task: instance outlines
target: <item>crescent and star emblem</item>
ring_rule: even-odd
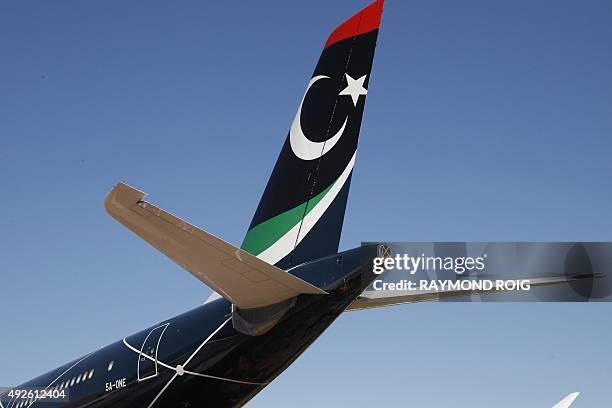
[[[345,119],[340,129],[330,138],[322,142],[314,142],[307,138],[303,132],[300,120],[303,102],[310,88],[318,81],[324,79],[330,79],[330,77],[323,75],[317,75],[310,80],[291,126],[290,133],[290,142],[292,150],[297,157],[303,160],[312,160],[320,158],[332,149],[341,138],[346,126],[348,119],[348,115]],[[347,87],[340,91],[339,95],[346,96],[350,96],[355,107],[361,95],[367,95],[367,89],[363,87],[367,74],[357,79],[353,79],[350,75],[345,74],[347,81]]]

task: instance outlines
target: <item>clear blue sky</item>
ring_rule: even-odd
[[[49,2],[41,1],[3,2],[0,7],[0,228],[2,332],[0,338],[0,385],[13,385],[138,330],[196,306],[208,297],[210,290],[108,217],[101,206],[105,195],[119,179],[148,192],[152,202],[237,245],[241,241],[327,35],[336,24],[365,5],[366,1],[312,1],[304,2]],[[386,1],[342,242],[345,250],[364,240],[429,241],[612,240],[612,140],[612,4],[608,1]],[[576,408],[610,405],[612,308],[607,304],[444,304],[413,305],[344,315],[291,367],[252,402],[250,406],[385,405],[488,407],[549,407],[573,390],[583,391]]]

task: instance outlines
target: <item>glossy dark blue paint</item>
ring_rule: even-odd
[[[232,312],[231,304],[224,299],[218,299],[128,337],[17,387],[22,388],[55,386],[83,372],[95,371],[91,378],[69,387],[69,403],[52,403],[37,401],[31,406],[55,407],[149,407],[154,400],[153,407],[187,407],[208,405],[218,407],[243,405],[290,365],[350,304],[373,279],[370,272],[362,273],[360,249],[354,249],[294,268],[291,272],[326,290],[329,295],[301,295],[282,319],[268,332],[260,336],[249,336],[235,330],[232,326],[231,316]],[[107,384],[113,384],[125,378],[125,387],[107,391]],[[152,360],[142,357],[139,353],[142,347],[144,352],[152,350],[145,346],[153,344]],[[177,374],[177,366],[188,372],[199,374]],[[16,406],[2,399],[5,408]],[[139,373],[139,358],[142,367]],[[163,329],[163,336],[157,336]],[[113,365],[109,371],[110,361]]]

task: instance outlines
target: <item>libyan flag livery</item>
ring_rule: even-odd
[[[267,262],[284,269],[331,254],[337,254],[367,92],[383,5],[380,0],[373,3],[337,27],[328,38],[313,74],[307,86],[285,142],[243,242],[241,248]]]

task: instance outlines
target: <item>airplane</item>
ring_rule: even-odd
[[[119,182],[105,198],[104,208],[115,219],[217,292],[201,306],[129,336],[13,388],[10,398],[7,391],[0,396],[0,408],[48,407],[148,407],[243,406],[293,362],[366,288],[373,276],[361,275],[360,248],[338,253],[339,242],[384,0],[377,0],[336,27],[328,37],[313,74],[308,83],[273,171],[240,249],[143,200],[145,193]],[[34,392],[21,395],[21,390]]]
[[[291,365],[343,312],[411,302],[406,297],[385,302],[360,296],[377,275],[362,266],[362,256],[369,250],[360,247],[338,252],[340,238],[383,7],[384,0],[377,0],[336,27],[327,39],[313,74],[308,83],[279,156],[241,246],[237,247],[143,200],[146,194],[122,182],[114,187],[103,202],[109,215],[164,254],[214,291],[213,295],[202,305],[88,354],[0,394],[0,408],[51,407],[146,407],[243,406]],[[422,301],[437,298],[436,292],[413,301]]]

